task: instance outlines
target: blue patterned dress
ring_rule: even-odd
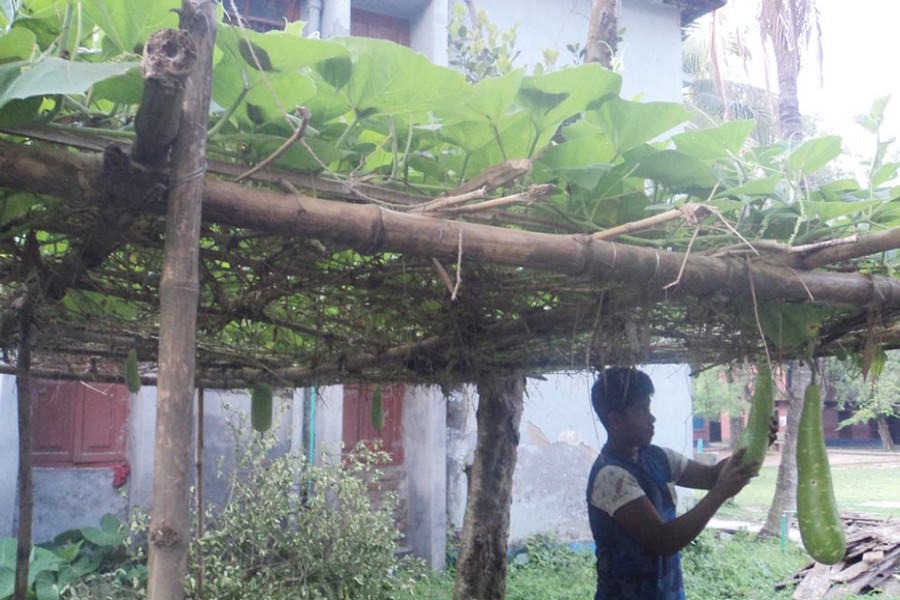
[[[591,529],[596,546],[598,584],[595,600],[685,600],[679,552],[669,556],[657,556],[649,553],[635,540],[606,512],[591,503],[591,494],[598,474],[604,466],[618,466],[634,476],[664,522],[676,518],[675,504],[669,489],[669,483],[673,481],[671,466],[664,450],[657,446],[652,445],[639,449],[637,462],[620,460],[609,456],[608,447],[604,447],[593,466],[589,478],[587,492],[588,511]]]

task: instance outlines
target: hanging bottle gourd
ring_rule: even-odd
[[[381,384],[375,384],[373,392],[371,408],[371,419],[372,425],[375,430],[380,432],[383,428],[385,423],[382,396],[382,391]]]
[[[133,348],[129,350],[126,358],[125,367],[125,380],[127,388],[130,393],[136,393],[141,390],[141,384],[136,350]]]
[[[764,357],[757,363],[757,375],[747,426],[741,433],[735,449],[747,448],[741,460],[742,464],[754,462],[758,463],[756,471],[757,474],[766,456],[769,445],[769,433],[771,421],[774,410],[774,388],[769,361]]]
[[[271,387],[268,383],[260,382],[253,386],[251,393],[251,425],[254,430],[258,432],[263,433],[270,429],[272,422],[273,398],[273,392]]]
[[[811,380],[805,392],[803,406],[798,428],[797,451],[798,484],[797,491],[797,514],[801,538],[808,553],[817,561],[824,564],[834,564],[844,557],[846,546],[845,533],[837,510],[823,431],[822,414],[823,409],[820,391],[813,371]]]

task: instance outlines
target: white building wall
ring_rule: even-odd
[[[681,19],[678,9],[650,0],[623,0],[618,26],[625,31],[617,53],[620,72],[623,76],[622,98],[631,99],[638,97],[644,101],[663,101],[682,102]],[[573,58],[565,46],[576,41],[583,48],[586,42],[591,4],[591,0],[480,0],[477,5],[486,11],[489,19],[503,32],[517,25],[517,49],[521,52],[515,64],[526,69],[530,75],[535,65],[543,61],[542,50],[547,48],[559,51],[557,66],[572,65]]]
[[[510,538],[513,543],[538,533],[556,534],[563,541],[591,541],[586,508],[586,487],[590,468],[606,440],[606,432],[595,416],[590,401],[590,389],[594,381],[589,373],[548,374],[544,379],[528,379],[525,405],[520,427],[520,441],[512,495]],[[654,443],[690,455],[692,447],[692,415],[688,367],[679,365],[654,365],[642,369],[651,376],[656,392],[650,405],[657,422]],[[471,388],[466,388],[449,399],[451,415],[454,411],[467,423],[464,433],[448,427],[448,523],[451,529],[461,529],[465,506],[465,478],[461,469],[472,461],[476,441],[475,412],[478,397]],[[679,500],[683,509],[693,498],[691,491],[679,489]]]
[[[10,376],[0,376],[0,537],[9,537],[14,535],[14,527],[15,509],[17,498],[18,431],[16,385],[15,378]]]

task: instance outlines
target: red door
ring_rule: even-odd
[[[372,423],[372,397],[374,390],[374,384],[344,384],[343,420],[343,440],[345,449],[351,450],[361,441],[380,440],[382,449],[390,454],[391,458],[385,465],[399,465],[403,464],[402,423],[402,409],[405,384],[381,384],[384,419],[384,426],[380,431],[376,431]]]

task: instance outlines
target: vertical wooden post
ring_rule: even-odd
[[[454,595],[454,600],[501,600],[505,594],[507,567],[507,554],[513,477],[517,456],[519,429],[524,403],[525,378],[521,373],[506,377],[487,375],[478,384],[477,437],[474,461],[469,474],[467,502],[459,553]]]
[[[196,47],[197,58],[186,84],[183,109],[178,135],[172,150],[165,237],[165,251],[160,287],[160,323],[158,397],[153,484],[153,504],[149,533],[148,600],[179,600],[183,599],[190,530],[189,494],[191,478],[193,405],[197,307],[199,298],[198,270],[202,196],[206,163],[206,134],[211,89],[212,53],[216,29],[215,6],[213,0],[183,0],[180,16],[182,29],[189,33]]]
[[[28,596],[29,561],[32,544],[33,499],[31,431],[31,404],[30,381],[31,347],[31,321],[33,317],[34,303],[29,290],[24,306],[19,312],[20,328],[20,336],[17,353],[17,400],[19,445],[18,486],[17,553],[13,600],[25,600]]]

